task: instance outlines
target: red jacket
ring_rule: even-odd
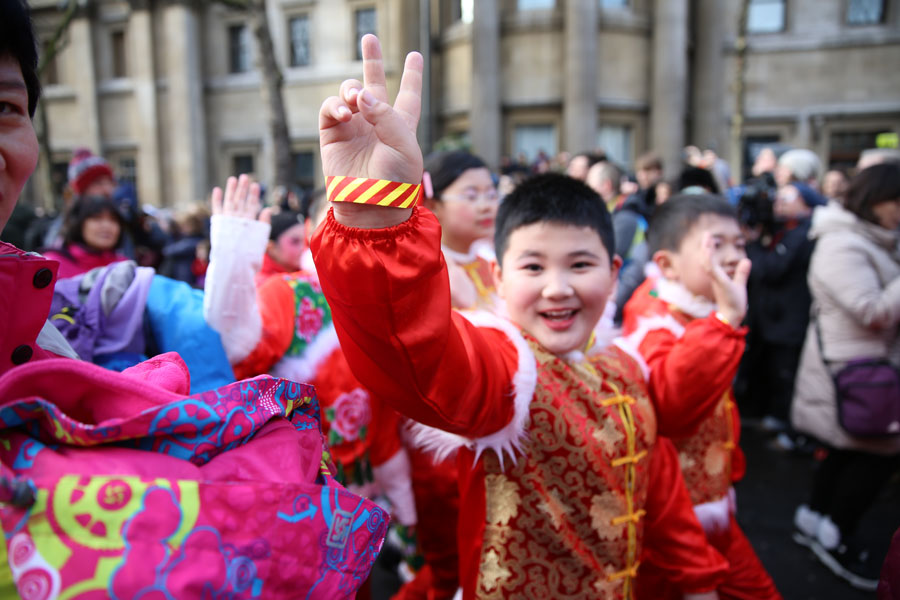
[[[507,322],[488,315],[482,328],[451,311],[447,270],[440,247],[440,226],[430,212],[418,207],[406,223],[384,230],[359,230],[337,224],[331,212],[311,245],[345,355],[355,374],[366,387],[412,419],[441,430],[431,433],[435,449],[459,448],[461,483],[460,564],[464,598],[503,597],[631,597],[639,559],[662,567],[685,591],[713,590],[725,575],[726,562],[710,548],[692,510],[670,444],[657,444],[655,421],[639,366],[618,348],[570,361],[550,354]]]
[[[67,244],[65,251],[57,250],[49,250],[44,253],[46,258],[58,261],[60,266],[58,272],[59,278],[69,278],[86,272],[92,269],[105,266],[114,262],[122,261],[128,259],[123,255],[114,251],[93,252],[78,244]]]

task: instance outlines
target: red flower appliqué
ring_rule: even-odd
[[[371,414],[369,402],[369,394],[362,389],[358,388],[338,397],[333,406],[334,416],[331,428],[336,433],[345,441],[354,441],[365,437],[365,432],[371,418]]]
[[[310,298],[304,297],[301,302],[297,317],[296,328],[297,335],[302,338],[309,344],[322,327],[323,317],[324,312],[322,308],[315,306]]]

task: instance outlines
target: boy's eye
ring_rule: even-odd
[[[575,263],[573,263],[572,268],[578,270],[588,269],[589,268],[593,266],[593,264],[587,261],[579,261]]]
[[[534,263],[530,263],[522,266],[522,269],[528,271],[535,272],[539,272],[543,269],[542,268],[539,264]]]
[[[9,102],[0,101],[0,114],[16,114],[21,112],[17,106]]]

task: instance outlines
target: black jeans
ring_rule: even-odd
[[[871,506],[884,486],[893,474],[900,466],[900,455],[888,456],[858,451],[837,449],[832,448],[814,475],[810,508],[824,515],[828,515],[839,529],[843,540],[851,539],[863,515]]]

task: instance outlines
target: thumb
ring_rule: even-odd
[[[381,142],[393,148],[401,148],[405,145],[409,130],[404,121],[394,111],[390,104],[381,101],[365,87],[359,94],[357,103],[362,115],[375,129],[376,135]]]
[[[272,213],[273,211],[272,207],[266,207],[259,213],[258,220],[263,223],[271,224]]]
[[[750,260],[745,258],[738,263],[733,280],[734,284],[744,288],[746,288],[751,270],[752,264]]]

